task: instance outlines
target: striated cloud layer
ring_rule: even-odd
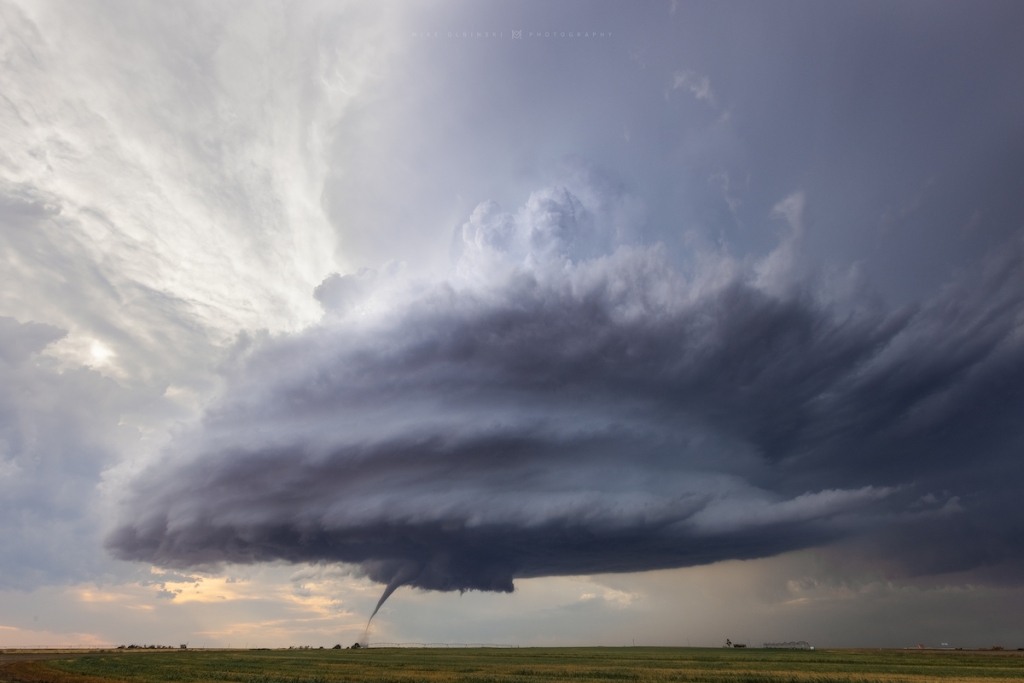
[[[777,207],[792,233],[760,261],[739,261],[717,252],[697,254],[686,268],[671,262],[659,246],[593,246],[615,243],[599,212],[562,187],[536,191],[516,214],[482,203],[460,230],[458,262],[446,279],[428,282],[405,277],[399,267],[328,277],[315,292],[326,312],[321,323],[298,333],[242,340],[223,395],[196,427],[178,436],[161,460],[138,476],[124,502],[122,521],[106,541],[115,556],[173,568],[270,561],[350,563],[391,591],[401,585],[437,590],[512,591],[515,578],[649,570],[755,557],[848,540],[863,557],[905,574],[935,574],[1017,562],[1024,520],[1015,496],[1024,428],[1024,251],[1018,241],[918,305],[889,310],[859,289],[825,277],[797,277],[790,271],[800,235],[803,197],[796,193]]]

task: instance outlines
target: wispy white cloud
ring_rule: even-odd
[[[674,75],[671,89],[676,90],[682,88],[688,90],[693,97],[699,101],[703,101],[712,106],[717,106],[715,95],[711,87],[710,78],[705,75],[699,75],[692,70],[688,69],[678,70]]]

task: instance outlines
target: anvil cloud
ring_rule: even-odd
[[[1024,372],[1024,253],[1018,241],[922,303],[889,311],[864,293],[828,294],[842,289],[823,276],[798,278],[789,271],[801,228],[803,197],[797,192],[776,207],[793,231],[766,258],[742,262],[717,252],[702,253],[686,271],[670,263],[659,246],[618,245],[599,255],[587,251],[602,241],[599,211],[562,187],[537,191],[515,215],[482,203],[460,230],[461,257],[447,279],[431,282],[371,271],[327,278],[316,293],[327,312],[322,323],[299,333],[251,339],[242,344],[224,396],[133,485],[121,525],[107,539],[117,557],[175,568],[269,561],[351,563],[392,590],[401,584],[432,590],[512,591],[515,578],[650,570],[772,554],[854,538],[905,573],[929,574],[1016,560],[1022,517],[1009,483],[1020,474]]]

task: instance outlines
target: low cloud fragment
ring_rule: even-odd
[[[683,88],[688,89],[695,99],[706,102],[712,106],[716,106],[716,99],[711,87],[709,78],[706,76],[701,76],[689,69],[683,69],[674,74],[672,90]]]
[[[107,539],[113,555],[172,569],[268,561],[348,563],[387,587],[381,603],[400,585],[443,591],[512,591],[515,578],[638,571],[775,555],[787,550],[853,541],[913,574],[957,571],[1014,560],[1024,546],[1014,482],[1021,473],[1024,395],[1024,247],[1019,242],[920,305],[889,311],[867,299],[829,300],[813,280],[763,283],[764,265],[706,254],[690,272],[673,267],[661,247],[620,246],[601,255],[584,252],[596,237],[593,213],[570,191],[554,188],[535,193],[515,215],[483,203],[463,226],[461,259],[445,281],[401,285],[370,272],[329,278],[316,292],[329,314],[318,327],[257,342],[230,376],[224,397],[132,484],[121,523]],[[942,548],[946,532],[969,541],[959,553]],[[787,216],[798,222],[804,195],[792,195]]]

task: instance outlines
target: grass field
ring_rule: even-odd
[[[805,651],[668,648],[527,648],[519,649],[419,649],[223,651],[207,652],[187,651],[119,653],[50,661],[12,664],[0,670],[0,680],[42,683],[109,683],[113,681],[135,681],[139,683],[313,683],[352,682],[397,683],[471,682],[476,683],[535,683],[543,681],[569,681],[573,683],[656,682],[745,682],[756,683],[859,681],[1024,681],[1024,653],[1012,652],[820,650]]]

